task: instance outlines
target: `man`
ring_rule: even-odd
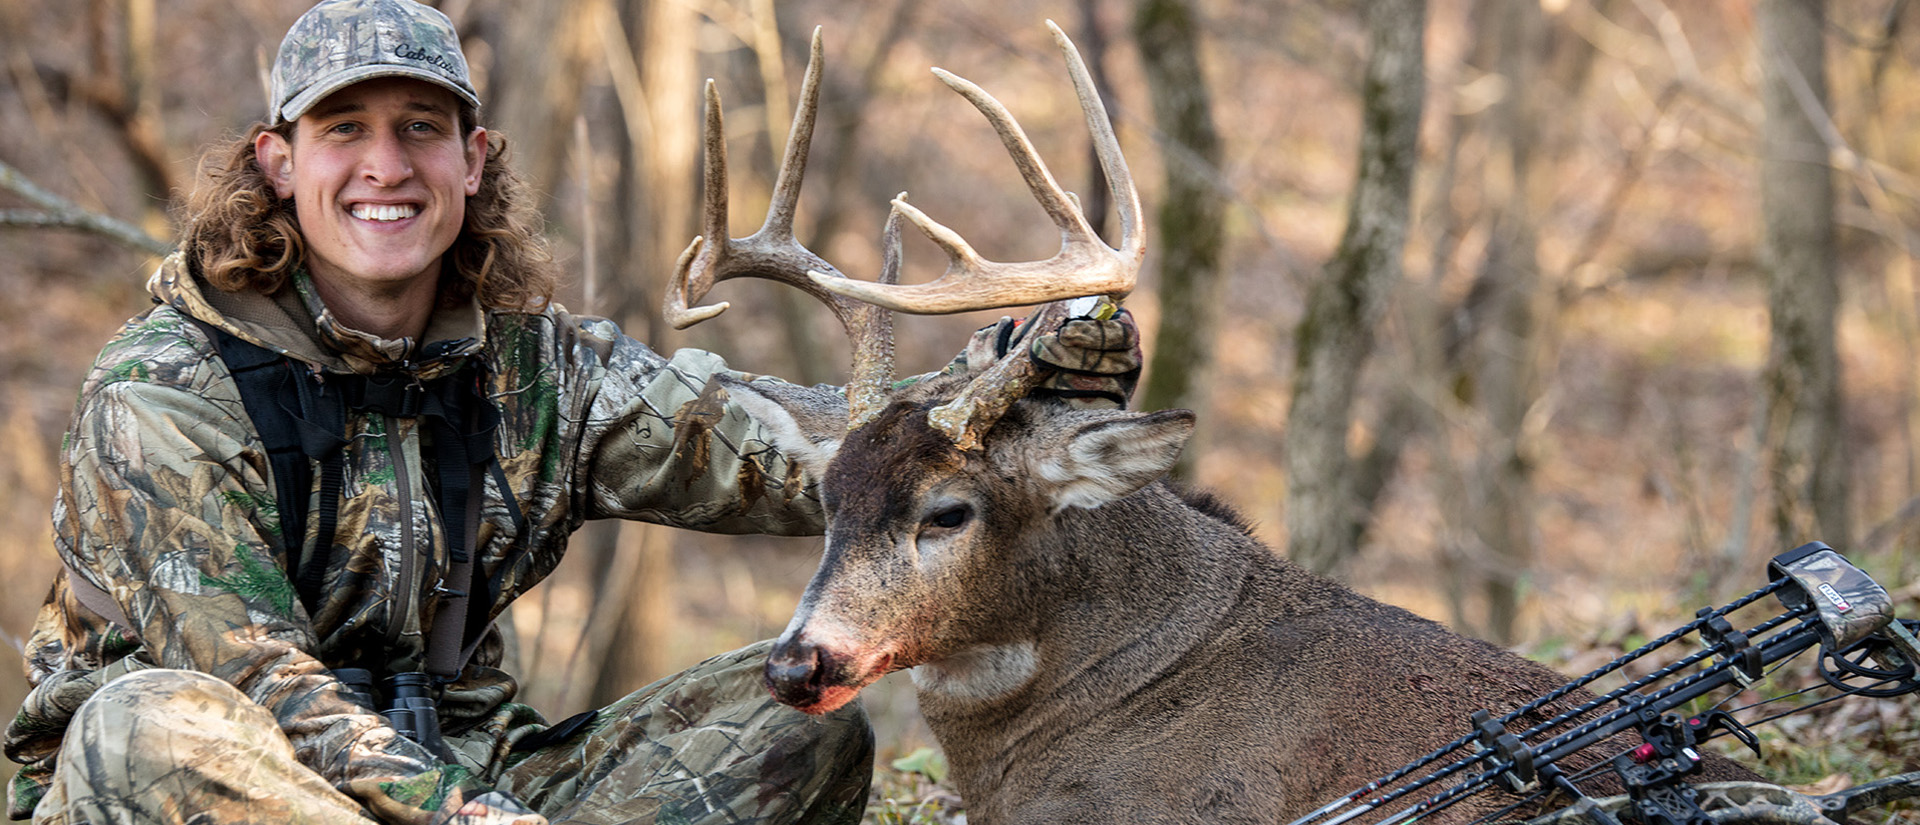
[[[327,0],[294,23],[272,71],[269,120],[210,158],[188,210],[184,242],[148,283],[157,305],[107,343],[83,389],[67,441],[54,517],[63,570],[31,634],[26,657],[33,690],[6,734],[6,754],[25,765],[9,789],[12,816],[43,822],[851,822],[859,819],[869,779],[873,737],[857,706],[816,720],[775,704],[760,685],[763,645],[721,655],[592,713],[551,725],[514,698],[493,619],[557,565],[569,533],[588,518],[632,518],[710,531],[818,534],[819,500],[742,414],[700,390],[726,365],[708,352],[656,354],[603,319],[574,316],[548,302],[555,277],[522,184],[504,164],[505,142],[479,125],[479,100],[448,18],[411,0]],[[1082,320],[1033,350],[1078,370],[1065,388],[1123,401],[1140,364],[1131,324]]]

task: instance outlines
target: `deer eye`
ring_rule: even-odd
[[[929,515],[924,521],[925,526],[943,530],[951,530],[962,526],[970,517],[973,509],[967,504],[954,504],[938,510]]]

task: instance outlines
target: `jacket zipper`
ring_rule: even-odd
[[[402,441],[394,430],[395,422],[384,414],[380,416],[386,433],[390,459],[394,466],[401,530],[400,567],[391,598],[393,603],[387,634],[387,640],[390,648],[396,645],[410,619],[417,598],[416,583],[418,549],[415,544],[414,518],[412,488]]]

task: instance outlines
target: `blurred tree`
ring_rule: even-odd
[[[1077,4],[1082,23],[1073,38],[1087,65],[1095,90],[1110,112],[1117,95],[1106,68],[1108,48],[1108,38],[1100,20],[1099,0],[1080,0]],[[1087,147],[1086,164],[1089,171],[1083,206],[1091,226],[1096,233],[1105,237],[1108,214],[1112,207],[1107,180],[1098,158],[1098,146],[1090,140]]]
[[[1341,244],[1320,279],[1311,286],[1302,320],[1295,333],[1295,377],[1286,433],[1288,556],[1317,572],[1335,574],[1355,552],[1372,506],[1356,496],[1356,464],[1347,452],[1357,381],[1374,346],[1374,328],[1403,272],[1402,255],[1407,234],[1424,96],[1425,4],[1419,0],[1374,3],[1369,10],[1370,49],[1362,94],[1362,135],[1357,177]]]
[[[169,235],[164,207],[173,196],[177,184],[172,173],[160,103],[161,84],[156,76],[155,38],[156,14],[154,0],[95,0],[89,5],[90,60],[86,74],[77,79],[76,92],[111,124],[128,153],[146,196],[142,201],[148,206],[139,223],[150,234]]]
[[[1836,164],[1844,157],[1843,181],[1851,175],[1872,218],[1870,223],[1889,251],[1880,263],[1882,288],[1889,299],[1881,310],[1889,317],[1906,352],[1920,352],[1920,285],[1916,285],[1915,247],[1908,239],[1912,212],[1880,181],[1881,175],[1868,169],[1870,160],[1894,157],[1892,148],[1912,140],[1908,131],[1892,129],[1901,109],[1897,102],[1909,96],[1897,89],[1888,95],[1889,70],[1901,44],[1902,21],[1909,3],[1903,1],[1890,4],[1876,22],[1875,35],[1864,43],[1871,56],[1862,106],[1866,121],[1856,142],[1864,151],[1837,153]],[[1920,359],[1908,359],[1897,396],[1904,427],[1905,491],[1920,489],[1920,382]],[[1865,531],[1855,548],[1878,551],[1896,536],[1913,546],[1920,526],[1920,498],[1908,493],[1909,499],[1886,521]],[[1849,497],[1869,498],[1871,492],[1853,493]]]
[[[1153,237],[1160,273],[1161,315],[1139,409],[1197,408],[1198,376],[1208,368],[1219,301],[1225,201],[1213,182],[1223,154],[1215,123],[1211,95],[1201,64],[1194,12],[1187,0],[1141,0],[1135,11],[1133,30],[1143,61],[1157,127],[1162,134],[1161,149],[1166,180]],[[1174,473],[1187,476],[1194,451],[1188,451]]]
[[[805,245],[831,260],[830,245],[840,234],[859,188],[855,175],[863,146],[862,117],[879,84],[887,61],[911,30],[922,5],[914,0],[898,0],[888,14],[886,25],[873,30],[873,38],[863,56],[847,61],[858,68],[845,74],[832,71],[837,61],[826,63],[821,107],[822,149],[811,164],[809,179],[821,195]],[[829,314],[820,312],[817,303],[795,290],[779,290],[780,306],[786,321],[788,349],[795,361],[796,370],[786,377],[799,383],[824,383],[836,372],[819,343],[832,325]],[[784,135],[788,124],[775,122],[770,116],[771,135]],[[785,94],[784,86],[768,94]],[[769,54],[762,61],[778,58]],[[864,33],[858,27],[851,34]]]
[[[490,122],[513,138],[515,165],[549,197],[562,177],[575,119],[579,112],[592,32],[583,22],[594,18],[587,6],[604,0],[556,0],[552,2],[503,4],[489,8],[472,22],[473,30],[482,31],[494,45],[486,102]]]
[[[1486,204],[1491,211],[1484,255],[1462,311],[1471,321],[1459,363],[1462,373],[1456,383],[1464,403],[1477,412],[1459,493],[1454,502],[1456,571],[1453,589],[1457,596],[1476,584],[1486,600],[1486,619],[1479,633],[1505,644],[1515,639],[1522,577],[1531,569],[1534,554],[1533,463],[1528,416],[1538,396],[1539,318],[1542,301],[1551,295],[1543,286],[1538,258],[1538,233],[1530,191],[1534,181],[1543,85],[1535,83],[1547,34],[1538,4],[1493,4],[1477,8],[1480,61],[1501,83],[1503,92],[1481,119],[1489,154],[1483,169]]]
[[[1834,235],[1834,197],[1828,146],[1818,125],[1828,117],[1825,60],[1826,12],[1823,0],[1762,0],[1757,17],[1764,113],[1760,175],[1764,267],[1769,278],[1770,349],[1762,380],[1766,409],[1762,441],[1771,493],[1770,516],[1776,547],[1783,550],[1815,538],[1842,547],[1849,545],[1848,481],[1842,432],[1840,373],[1835,330],[1838,296]]]
[[[695,235],[696,181],[692,171],[699,169],[700,108],[695,31],[703,24],[694,9],[676,0],[642,0],[633,4],[635,26],[628,46],[609,50],[616,86],[625,86],[619,97],[629,125],[645,125],[631,134],[632,180],[625,188],[634,221],[626,273],[608,281],[608,307],[620,307],[627,332],[662,347],[658,305],[679,249]],[[590,707],[611,702],[658,676],[665,668],[666,635],[670,630],[669,598],[676,584],[668,527],[625,521],[595,535],[593,562],[615,586],[596,589],[596,622],[609,622],[617,628],[594,675]],[[631,571],[615,577],[614,570]]]
[[[762,79],[764,130],[768,151],[758,154],[754,167],[764,169],[764,179],[771,181],[777,178],[784,143],[780,140],[790,132],[792,108],[788,101],[790,85],[787,81],[786,65],[773,0],[751,0],[748,16],[751,32],[746,37]],[[784,351],[793,362],[781,371],[791,380],[806,384],[818,384],[830,381],[830,361],[822,347],[816,324],[820,320],[816,302],[796,290],[779,290],[770,296],[778,315],[784,335]]]

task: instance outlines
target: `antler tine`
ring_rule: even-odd
[[[1142,209],[1137,189],[1122,152],[1105,104],[1100,98],[1089,71],[1077,48],[1055,22],[1047,19],[1046,24],[1056,45],[1067,58],[1068,69],[1114,203],[1122,231],[1119,250],[1122,258],[1132,260],[1135,274],[1146,251]],[[1079,203],[1075,198],[1075,210],[1079,212]]]
[[[765,220],[759,230],[745,238],[728,238],[727,162],[722,107],[713,79],[705,85],[704,166],[705,177],[702,232],[680,256],[664,302],[663,315],[679,330],[721,314],[730,304],[693,306],[719,282],[739,277],[756,277],[788,283],[828,305],[854,342],[855,364],[847,390],[852,408],[849,420],[859,422],[877,412],[891,383],[893,346],[889,311],[837,295],[819,283],[849,280],[831,264],[803,246],[793,236],[793,224],[818,109],[823,61],[822,32],[816,27],[812,37],[808,67]]]
[[[1047,21],[1056,43],[1062,51],[1120,214],[1123,235],[1119,250],[1108,247],[1093,231],[1077,201],[1060,187],[1016,121],[1002,104],[974,83],[939,69],[933,70],[940,79],[971,102],[995,129],[1040,204],[1062,232],[1062,250],[1046,261],[1001,263],[985,260],[956,232],[900,200],[893,205],[947,253],[950,265],[941,278],[923,285],[886,285],[850,280],[816,280],[823,288],[869,303],[918,314],[940,314],[1046,302],[1091,295],[1125,296],[1133,288],[1145,247],[1138,195],[1107,115],[1079,53],[1059,26]]]
[[[727,165],[721,104],[714,81],[710,79],[705,83],[704,180],[701,231],[679,257],[663,304],[663,316],[675,329],[684,329],[718,315],[731,305],[727,303],[694,307],[690,305],[704,297],[718,281],[731,277],[722,265],[729,259]]]
[[[685,266],[678,266],[663,310],[667,319],[680,329],[718,315],[729,305],[691,306],[721,281],[750,276],[786,282],[828,303],[843,320],[848,306],[805,276],[810,269],[838,275],[838,270],[793,239],[792,225],[817,111],[822,46],[816,30],[808,67],[779,173],[762,228],[746,238],[732,239],[728,236],[728,167],[722,106],[715,82],[709,78],[705,86],[704,161],[704,197],[701,235],[690,246]]]

